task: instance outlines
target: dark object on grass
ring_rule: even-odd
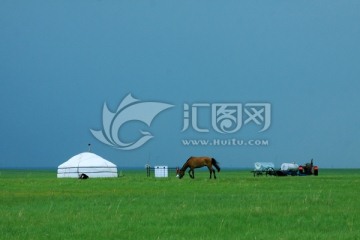
[[[89,176],[83,173],[79,176],[79,179],[88,179],[89,177]]]

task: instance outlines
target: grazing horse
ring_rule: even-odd
[[[179,171],[179,178],[181,179],[185,174],[186,169],[189,168],[190,168],[189,172],[188,172],[190,177],[193,178],[194,178],[194,169],[196,168],[200,168],[206,166],[208,167],[210,174],[210,180],[212,176],[213,173],[214,175],[214,179],[216,179],[215,170],[211,167],[213,166],[218,170],[216,171],[220,172],[220,168],[217,161],[213,158],[207,157],[190,157]]]

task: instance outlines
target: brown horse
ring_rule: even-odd
[[[190,168],[189,172],[188,172],[190,177],[193,178],[194,178],[194,169],[196,168],[200,168],[206,166],[208,167],[210,174],[210,180],[212,176],[213,173],[214,175],[214,179],[216,179],[215,170],[211,167],[213,166],[218,170],[216,171],[220,172],[220,168],[217,161],[213,158],[207,157],[190,157],[179,171],[179,178],[181,179],[185,174],[186,169],[189,168]]]

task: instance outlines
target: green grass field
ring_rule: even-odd
[[[124,176],[113,179],[56,179],[56,171],[22,171],[0,170],[0,239],[180,239],[343,239],[360,239],[360,170],[320,170],[319,176],[295,177],[255,177],[248,171],[235,171],[225,170],[217,174],[218,180],[210,180],[206,171],[195,171],[195,179],[191,179],[186,175],[181,181],[173,176],[166,178],[146,177],[145,171],[123,171]]]

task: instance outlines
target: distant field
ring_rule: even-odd
[[[360,239],[360,170],[320,170],[319,176],[295,177],[255,177],[248,171],[225,170],[217,174],[218,180],[209,180],[207,171],[196,171],[195,179],[191,179],[186,175],[182,181],[173,176],[166,178],[146,177],[145,171],[123,171],[123,177],[112,179],[56,179],[56,171],[22,171],[0,170],[0,239],[183,239],[343,239]]]

